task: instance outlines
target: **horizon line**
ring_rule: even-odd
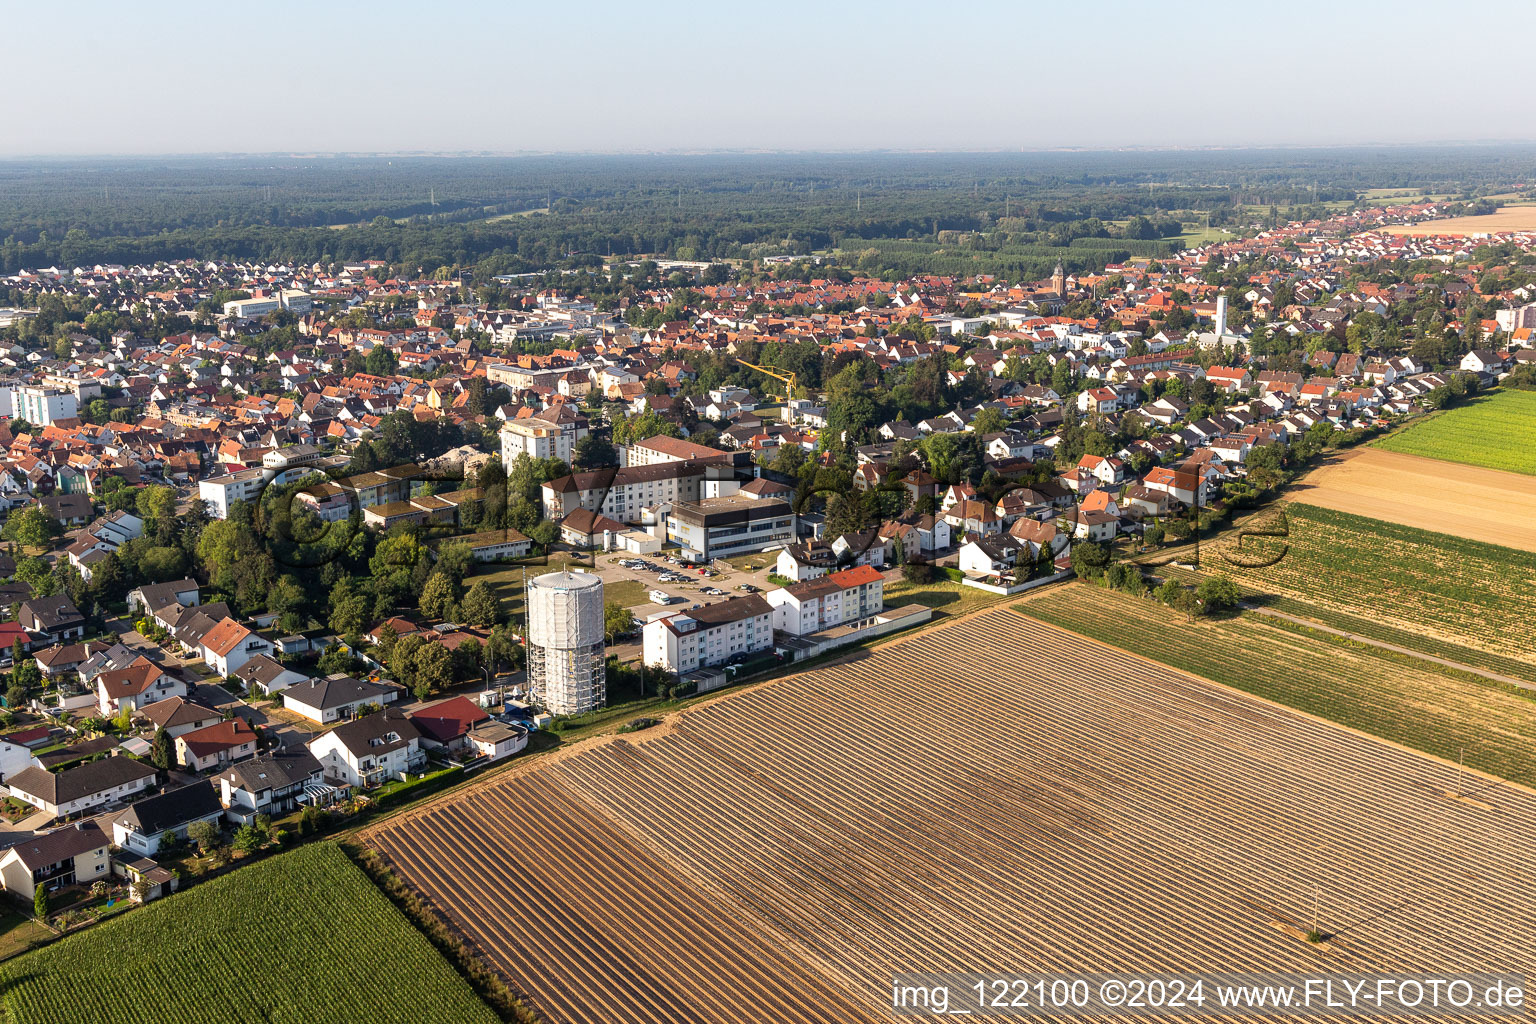
[[[470,158],[474,159],[583,158],[748,156],[757,157],[794,156],[983,156],[1056,154],[1205,153],[1473,148],[1499,145],[1536,147],[1536,138],[1491,138],[1418,141],[1148,145],[1063,145],[1024,147],[863,147],[842,149],[806,147],[677,147],[666,149],[537,149],[515,150],[358,149],[318,150],[186,151],[71,153],[0,153],[0,161],[172,159],[387,159]]]

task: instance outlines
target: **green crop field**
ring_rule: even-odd
[[[1231,564],[1222,553],[1238,557],[1231,549],[1232,529],[1208,546],[1202,562],[1207,572],[1222,572],[1237,581],[1244,592],[1277,609],[1365,635],[1428,653],[1536,681],[1536,621],[1529,612],[1536,599],[1536,554],[1297,503],[1284,505],[1288,532],[1284,557],[1276,565],[1254,568]]]
[[[1467,766],[1527,784],[1533,782],[1531,750],[1536,743],[1536,696],[1466,675],[1250,613],[1228,619],[1191,623],[1159,603],[1080,583],[1049,588],[1013,606],[1022,613],[1193,674],[1440,757],[1456,761],[1464,747]]]
[[[1536,392],[1500,391],[1473,399],[1465,405],[1444,412],[1374,443],[1379,447],[1390,451],[1536,476]]]
[[[418,1024],[422,1021],[497,1022],[499,1018],[336,844],[322,842],[251,865],[7,962],[0,969],[6,1020],[18,1024],[78,1024],[85,1021],[141,1022],[192,1021],[205,1024],[275,1021],[347,1024],[360,1021]]]

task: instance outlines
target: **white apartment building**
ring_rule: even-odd
[[[773,608],[760,594],[730,599],[684,612],[659,615],[646,622],[643,628],[643,653],[647,665],[676,673],[722,664],[739,654],[751,655],[771,649],[773,634]]]
[[[15,388],[11,397],[13,418],[21,419],[36,426],[45,426],[61,419],[75,418],[78,413],[78,401],[73,391],[55,387],[24,386]]]
[[[742,491],[735,494],[675,503],[667,525],[668,539],[682,547],[687,558],[699,561],[770,550],[794,541],[796,536],[796,519],[792,505],[785,500]]]
[[[251,468],[199,481],[199,497],[209,505],[213,518],[228,519],[230,507],[237,501],[253,501],[260,493],[266,481],[266,476],[263,468]]]
[[[698,501],[704,479],[734,479],[734,468],[729,464],[688,460],[572,474],[544,483],[542,497],[547,518],[558,520],[579,508],[584,508],[624,523],[640,523],[642,509],[662,503]]]
[[[623,449],[624,465],[637,467],[669,462],[679,462],[691,460],[709,460],[732,461],[731,453],[666,435],[658,435],[631,444]]]
[[[228,316],[251,318],[263,316],[284,307],[295,314],[309,312],[312,307],[312,298],[309,293],[299,289],[289,289],[277,294],[259,294],[250,298],[227,301],[223,306],[224,314]]]
[[[773,609],[772,624],[775,629],[802,636],[849,622],[855,622],[883,611],[883,575],[872,566],[862,565],[770,591],[764,596]]]
[[[507,420],[500,430],[501,456],[503,465],[508,467],[519,454],[525,454],[533,458],[555,458],[567,463],[571,461],[576,434],[574,429],[567,431],[561,425],[537,418]]]

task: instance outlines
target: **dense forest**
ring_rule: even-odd
[[[1061,258],[1071,269],[1085,269],[1130,255],[1162,255],[1185,221],[1242,229],[1266,215],[1316,213],[1356,201],[1370,188],[1404,188],[1471,198],[1536,177],[1536,146],[1421,149],[1169,151],[1087,153],[640,156],[630,157],[229,157],[0,162],[0,273],[32,267],[207,258],[326,262],[379,259],[408,268],[470,267],[479,277],[595,264],[609,256],[648,254],[701,260],[843,249],[865,259],[861,269],[901,274],[920,269],[989,271],[1031,277]]]

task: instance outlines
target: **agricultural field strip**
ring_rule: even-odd
[[[1027,614],[1212,680],[1388,740],[1446,758],[1455,758],[1464,746],[1468,765],[1520,782],[1534,782],[1531,749],[1536,743],[1536,719],[1530,699],[1472,677],[1400,664],[1393,655],[1366,648],[1352,648],[1285,622],[1254,616],[1184,627],[1158,604],[1077,584],[1024,601]]]
[[[1250,585],[1243,588],[1247,597],[1263,597],[1265,607],[1350,633],[1356,636],[1406,648],[1420,654],[1432,655],[1465,665],[1536,683],[1536,664],[1425,634],[1395,627],[1317,603],[1314,599],[1303,599],[1258,591]],[[1189,585],[1197,585],[1208,573],[1156,560],[1154,556],[1134,559],[1158,579],[1173,579]],[[1231,572],[1226,562],[1211,562],[1211,574]]]
[[[335,845],[322,842],[201,884],[172,900],[142,908],[4,964],[0,970],[7,1020],[16,1024],[102,1020],[154,1024],[169,1019],[238,1023],[255,1019],[333,1021],[396,1020],[423,1015],[445,1020],[495,1022],[496,1016],[375,886]],[[349,941],[317,942],[323,934],[367,936],[370,968],[382,979],[369,986],[356,986],[356,950]],[[229,918],[255,900],[266,908],[241,931],[227,928]]]
[[[965,678],[991,716],[947,721],[929,730],[892,728],[912,699],[902,683],[870,676],[871,663],[897,661],[883,655],[816,673],[816,692],[845,686],[871,701],[814,701],[818,726],[781,748],[765,723],[805,719],[808,676],[751,692],[686,715],[675,735],[601,745],[422,816],[456,822],[441,834],[463,830],[467,813],[485,840],[521,849],[503,863],[527,866],[528,844],[496,823],[538,818],[532,784],[549,800],[548,775],[561,776],[565,792],[623,818],[702,892],[717,890],[818,953],[855,983],[881,985],[890,971],[907,967],[1027,966],[1124,966],[1126,940],[1135,939],[1138,963],[1243,967],[1280,958],[1297,967],[1312,963],[1313,951],[1276,940],[1269,916],[1300,923],[1314,877],[1325,882],[1324,908],[1351,907],[1361,919],[1393,906],[1405,889],[1427,888],[1440,911],[1417,910],[1419,933],[1384,936],[1379,921],[1352,929],[1338,941],[1351,960],[1445,967],[1448,951],[1465,951],[1468,964],[1495,953],[1485,935],[1472,945],[1451,930],[1466,903],[1432,888],[1463,869],[1445,824],[1424,819],[1473,813],[1434,795],[1450,783],[1431,763],[1239,697],[1033,623],[1020,632],[1000,611],[971,621],[983,649],[1046,676],[1023,695],[995,673]],[[1407,878],[1375,880],[1322,862],[1299,873],[1285,854],[1297,843],[1275,820],[1305,822],[1321,813],[1350,824],[1358,863],[1393,863],[1410,840],[1417,856]],[[1135,848],[1158,866],[1163,885],[1134,890],[1136,914],[1116,910],[1125,864],[1121,792],[1181,793],[1181,798],[1133,820]],[[938,630],[899,644],[899,677],[945,680],[958,664],[953,638]],[[1097,670],[1122,677],[1095,701],[1054,698],[1050,684],[1078,682],[1061,672],[1063,654],[1089,655]],[[1397,797],[1416,806],[1389,816],[1335,789],[1341,775],[1384,769]],[[1189,918],[1191,906],[1241,937],[1217,963],[1207,936],[1170,933],[1164,922]],[[1508,921],[1520,904],[1498,896],[1527,884],[1511,861],[1487,889],[1482,911]],[[1070,730],[1076,746],[1047,755],[1019,737],[1049,719]],[[1272,734],[1241,741],[1230,734],[1239,721],[1279,727],[1293,742],[1277,746]],[[1128,681],[1158,701],[1129,717],[1116,704]],[[1223,898],[1211,891],[1212,868],[1246,882],[1247,895]],[[1181,741],[1181,758],[1146,755],[1154,727]],[[1043,913],[1055,921],[1097,920],[1092,931],[1031,923]],[[1240,792],[1209,792],[1210,780],[1224,781],[1255,775]],[[1518,848],[1525,833],[1501,819],[1491,827]],[[472,864],[488,851],[464,845],[450,862]],[[607,908],[611,884],[590,890],[595,905]],[[500,875],[484,873],[485,892],[499,892]],[[386,826],[377,836],[383,846],[400,830]],[[674,913],[669,901],[642,921]],[[429,887],[421,865],[407,876]],[[964,740],[965,759],[954,758],[956,739]]]
[[[853,1020],[857,1012],[845,996],[804,985],[791,988],[770,968],[783,954],[759,941],[685,890],[667,885],[667,869],[592,814],[589,807],[549,779],[533,778],[524,804],[505,803],[494,793],[488,807],[471,806],[459,821],[422,821],[433,848],[444,855],[422,862],[418,850],[392,843],[393,836],[377,836],[378,846],[414,880],[412,869],[435,863],[459,864],[463,877],[444,887],[423,886],[438,904],[452,907],[467,896],[475,906],[452,916],[470,926],[483,950],[524,990],[543,997],[546,985],[558,987],[558,996],[539,1000],[581,1020],[610,1020],[620,992],[630,1019],[656,1022],[702,1020],[820,1021],[828,1008],[843,1008]],[[486,933],[476,921],[503,916],[508,896],[520,897],[539,936],[512,951],[503,936]],[[687,969],[701,942],[736,970],[730,977],[694,976]],[[628,930],[618,908],[645,911],[648,927],[646,935]],[[509,822],[528,822],[515,848],[499,848],[496,841],[506,836]],[[517,886],[508,894],[507,878],[532,874],[544,880],[543,886]],[[584,869],[600,860],[604,886],[598,889]]]
[[[1278,594],[1352,614],[1367,608],[1396,628],[1482,649],[1501,656],[1536,664],[1536,623],[1527,610],[1536,593],[1536,555],[1447,536],[1295,502],[1284,508],[1291,522],[1288,554],[1273,566],[1252,569],[1224,564],[1221,568],[1251,592]]]
[[[1443,411],[1373,443],[1378,449],[1453,463],[1527,475],[1536,474],[1536,392],[1502,391],[1477,398],[1470,404]]]

